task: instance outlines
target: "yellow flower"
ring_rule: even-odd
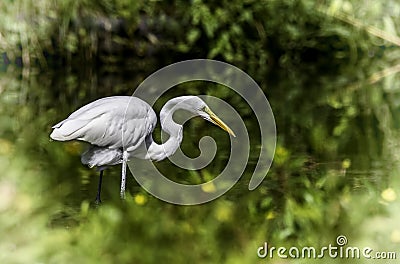
[[[351,160],[350,159],[346,159],[342,161],[342,169],[348,169],[351,165]]]
[[[397,197],[396,193],[392,188],[388,188],[384,190],[383,190],[381,194],[381,196],[385,201],[390,202],[395,201]]]
[[[136,204],[140,205],[144,205],[147,201],[147,197],[145,195],[141,194],[137,194],[134,196],[134,200]]]
[[[400,243],[400,231],[396,229],[397,230],[394,230],[391,234],[391,242],[396,243]]]
[[[276,165],[282,165],[288,160],[290,155],[289,151],[285,148],[281,146],[277,146],[275,152],[274,161]]]
[[[276,216],[275,212],[271,211],[270,210],[267,214],[266,212],[265,218],[268,220],[274,219]]]
[[[5,139],[0,138],[0,155],[2,154],[6,155],[11,153],[13,149],[14,146],[13,145],[11,142]]]
[[[216,190],[216,188],[214,184],[212,183],[214,182],[206,182],[208,183],[203,183],[205,184],[201,185],[202,190],[207,193],[214,193]]]

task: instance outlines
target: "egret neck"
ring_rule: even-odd
[[[180,109],[187,110],[184,104],[178,103],[182,100],[177,100],[180,98],[176,98],[167,102],[161,110],[160,113],[160,121],[162,130],[168,134],[169,136],[168,140],[162,144],[158,144],[153,140],[152,135],[149,135],[149,139],[147,143],[148,148],[146,158],[156,161],[162,160],[174,154],[177,149],[178,149],[183,138],[183,126],[174,122],[173,117],[174,112]]]

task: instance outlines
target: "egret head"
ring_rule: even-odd
[[[199,116],[208,121],[218,126],[227,132],[231,135],[235,137],[236,136],[232,130],[213,112],[211,110],[207,104],[200,98],[196,96],[181,96],[183,97],[174,98],[176,99],[181,98],[180,102],[176,105],[181,109],[184,109],[194,114]]]

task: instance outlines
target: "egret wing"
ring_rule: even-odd
[[[115,96],[100,99],[82,107],[73,113],[66,119],[54,126],[54,130],[50,136],[54,139],[63,141],[76,139],[88,142],[94,145],[111,148],[121,148],[123,147],[133,149],[142,143],[146,136],[153,131],[157,120],[156,116],[152,108],[145,102],[139,98],[126,96]]]

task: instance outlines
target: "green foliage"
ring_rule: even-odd
[[[0,263],[189,263],[254,263],[258,261],[256,249],[265,241],[275,246],[327,246],[341,233],[347,236],[352,246],[365,245],[378,250],[395,250],[399,242],[398,217],[399,131],[400,121],[398,116],[400,104],[398,34],[400,5],[395,1],[378,2],[334,0],[330,1],[292,0],[176,1],[90,0],[78,1],[17,0],[0,2],[0,171]],[[278,141],[273,167],[260,187],[250,193],[247,187],[260,145],[257,123],[248,105],[224,87],[193,82],[184,86],[186,93],[215,95],[235,106],[249,128],[252,146],[249,165],[239,183],[224,196],[208,204],[188,207],[167,204],[152,197],[130,179],[127,201],[121,202],[118,196],[119,168],[108,170],[104,188],[104,204],[96,209],[91,202],[96,188],[97,173],[82,166],[79,161],[80,144],[49,142],[50,126],[78,107],[95,98],[113,94],[127,94],[144,78],[161,66],[187,58],[209,58],[222,60],[240,67],[257,81],[268,96],[277,121]],[[168,162],[158,164],[160,171],[174,171],[175,180],[194,184],[211,179],[214,173],[223,168],[227,153],[219,152],[220,156],[213,166],[200,171],[189,172],[177,169]],[[195,156],[197,143],[205,124],[194,120],[185,129],[185,140],[182,149]],[[175,95],[172,91],[161,99],[160,104]],[[265,259],[266,262],[281,263],[280,259]],[[223,149],[230,143],[222,141]],[[329,260],[335,263],[348,260]]]

